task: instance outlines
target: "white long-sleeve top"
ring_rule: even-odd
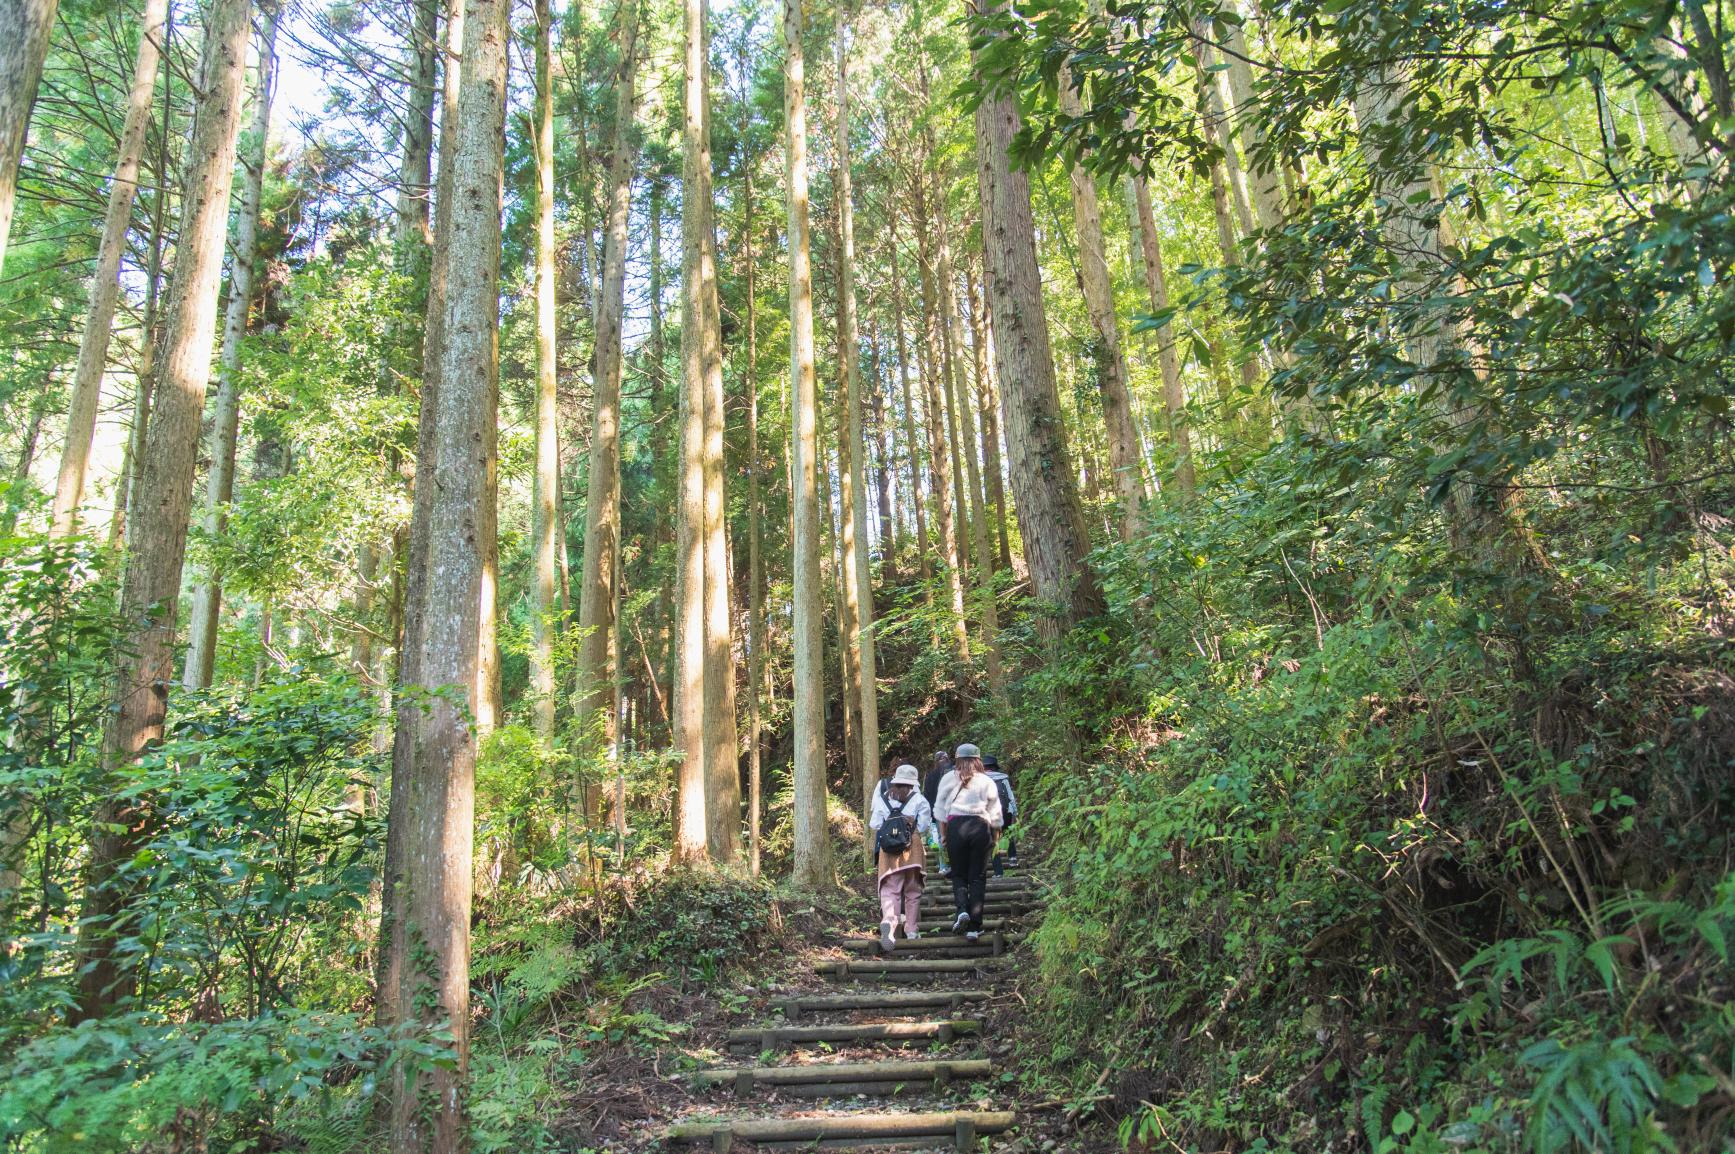
[[[959,816],[976,816],[982,818],[996,831],[1003,827],[1004,819],[997,787],[986,772],[976,772],[967,784],[962,784],[955,770],[946,775],[940,785],[934,810],[936,821],[945,822]]]
[[[919,789],[913,791],[901,810],[902,815],[910,818],[915,822],[918,836],[924,835],[934,828],[933,810]],[[876,788],[870,813],[870,829],[877,831],[891,815],[891,807],[888,803],[889,790]]]

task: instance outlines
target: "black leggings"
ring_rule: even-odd
[[[991,827],[980,817],[963,815],[950,819],[947,825],[947,844],[948,858],[952,866],[952,879],[955,905],[958,912],[968,914],[970,929],[979,931],[982,927],[988,863],[993,849],[994,839]]]

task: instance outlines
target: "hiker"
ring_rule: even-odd
[[[883,779],[875,793],[869,823],[875,834],[878,888],[881,908],[880,943],[887,953],[895,950],[895,934],[901,922],[906,940],[919,939],[920,904],[924,889],[925,851],[924,838],[933,828],[932,810],[919,788],[920,776],[916,766],[907,763],[899,765],[889,781]]]
[[[994,876],[1003,876],[1006,864],[1016,869],[1018,863],[1017,840],[1013,832],[1018,812],[1018,807],[1008,774],[1002,770],[995,755],[989,754],[982,757],[984,770],[997,787],[1003,814],[1002,834],[1005,839],[1007,848],[1004,858],[997,846],[993,859],[992,870]]]
[[[956,748],[953,772],[943,779],[934,815],[941,824],[942,840],[953,868],[954,903],[958,911],[952,928],[954,933],[964,929],[967,940],[974,941],[980,937],[988,865],[1003,818],[998,787],[984,772],[980,752],[976,745],[965,743]]]
[[[936,804],[940,785],[953,768],[951,756],[944,749],[934,752],[933,764],[923,784],[923,793],[931,809]],[[942,877],[949,877],[952,872],[949,862],[943,851],[938,821],[933,823],[929,844],[935,850],[939,863],[938,873]]]

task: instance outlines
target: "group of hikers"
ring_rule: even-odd
[[[1017,840],[1010,834],[1019,811],[1009,778],[992,755],[984,756],[975,744],[964,743],[951,754],[939,750],[924,782],[915,764],[900,764],[889,779],[883,779],[875,793],[869,823],[875,838],[878,889],[881,909],[880,944],[887,953],[895,950],[899,928],[907,941],[920,938],[920,907],[925,888],[927,851],[931,847],[941,855],[940,876],[950,878],[956,914],[949,929],[975,942],[981,934],[988,873],[1003,874],[1004,864],[1017,865]],[[1004,856],[998,847],[1003,836],[1007,839]]]

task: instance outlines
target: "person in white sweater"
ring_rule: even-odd
[[[998,787],[984,771],[979,750],[974,744],[959,745],[954,758],[954,770],[941,782],[934,811],[952,870],[954,900],[957,910],[952,932],[965,931],[966,939],[974,941],[980,936],[988,866],[998,833],[1004,822]]]
[[[889,781],[882,781],[874,795],[869,824],[875,835],[879,893],[881,909],[880,944],[887,953],[895,949],[895,932],[901,923],[906,939],[919,939],[920,902],[925,888],[925,839],[933,827],[932,811],[920,788],[920,775],[913,765],[901,764]]]

